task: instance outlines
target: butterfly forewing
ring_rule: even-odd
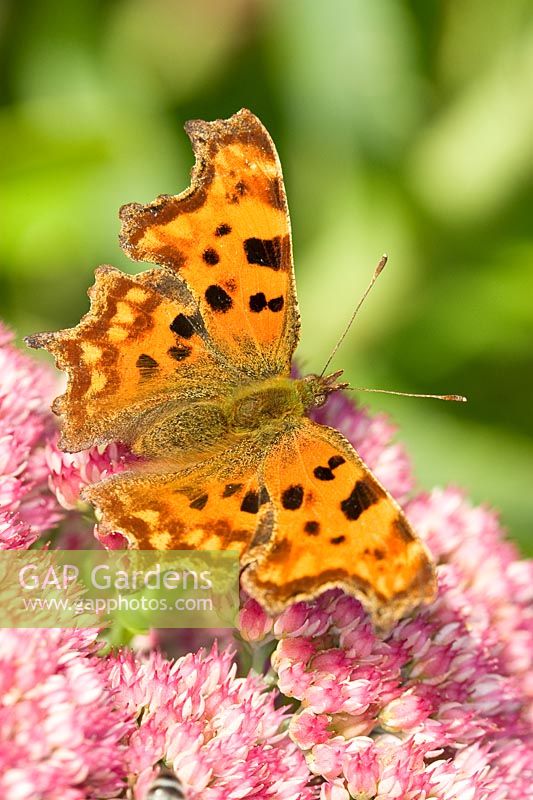
[[[262,377],[289,371],[291,358],[298,339],[299,322],[294,282],[290,226],[280,163],[272,140],[258,119],[245,108],[227,120],[189,122],[186,128],[197,156],[190,189],[177,196],[162,196],[147,206],[132,204],[122,208],[122,246],[132,258],[164,265],[184,278],[197,299],[207,328],[221,350],[247,374]]]

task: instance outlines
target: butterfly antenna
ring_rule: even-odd
[[[380,393],[407,397],[435,399],[447,401],[463,402],[467,402],[467,398],[461,395],[449,394],[445,395],[412,393],[403,392],[391,390],[357,387],[347,387],[348,391],[366,392],[375,393]]]
[[[355,309],[345,329],[335,345],[319,377],[323,376],[349,331],[360,309],[375,283],[378,277],[381,273],[386,265],[389,257],[385,254],[380,259],[369,284],[364,292]]]

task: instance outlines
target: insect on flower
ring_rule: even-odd
[[[150,787],[146,796],[147,800],[186,800],[186,795],[184,791],[182,783],[172,770],[162,769],[159,774]]]
[[[86,489],[82,495],[98,509],[101,532],[121,533],[135,549],[237,550],[240,556],[242,588],[274,614],[297,601],[312,598],[329,588],[338,587],[361,599],[377,623],[388,625],[419,604],[433,600],[436,584],[432,560],[398,505],[339,431],[312,421],[311,412],[348,384],[337,381],[343,371],[325,372],[349,328],[343,334],[319,376],[291,377],[292,356],[299,339],[299,317],[294,277],[289,219],[280,163],[270,136],[254,114],[244,109],[227,120],[191,122],[186,126],[197,158],[190,187],[179,196],[163,195],[144,207],[136,202],[121,208],[123,250],[134,259],[159,265],[134,277],[105,266],[97,270],[95,286],[90,290],[91,309],[76,328],[28,337],[28,345],[48,349],[68,375],[67,391],[52,406],[62,419],[61,448],[71,452],[116,441],[124,442],[143,461]],[[355,314],[386,263],[382,257]]]

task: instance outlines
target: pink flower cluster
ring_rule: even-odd
[[[89,507],[81,498],[81,493],[85,487],[101,480],[108,475],[120,472],[135,460],[128,449],[120,443],[112,443],[106,446],[95,447],[76,453],[69,453],[59,450],[57,444],[57,435],[48,442],[45,454],[47,466],[49,471],[49,485],[61,506],[67,510],[74,510],[87,511]]]
[[[82,800],[89,798],[117,797],[125,782],[125,738],[132,728],[132,722],[116,705],[107,678],[106,662],[95,655],[97,630],[22,629],[0,631],[0,796],[5,800]]]
[[[533,784],[533,565],[522,560],[505,537],[496,515],[487,508],[472,506],[459,490],[452,488],[414,495],[414,480],[403,448],[391,441],[395,430],[383,415],[373,417],[338,393],[316,415],[317,421],[340,428],[404,509],[436,559],[440,590],[434,603],[403,620],[388,632],[375,632],[359,602],[339,591],[328,591],[312,602],[295,604],[276,618],[269,618],[255,600],[246,599],[240,612],[236,663],[230,649],[191,652],[174,662],[155,650],[156,642],[172,648],[172,635],[137,637],[142,653],[129,648],[103,656],[97,654],[97,631],[0,630],[0,797],[10,800],[77,800],[116,797],[144,800],[162,762],[177,773],[191,800],[272,800],[508,800],[530,797]],[[47,408],[55,383],[46,371],[15,350],[6,331],[0,327],[0,548],[26,548],[64,517],[59,546],[87,547],[93,533],[80,493],[85,485],[126,467],[132,457],[118,444],[73,455],[58,452],[54,422]],[[195,651],[196,633],[185,633],[180,644]],[[124,546],[112,536],[103,546]]]
[[[459,489],[451,488],[445,490],[439,489],[417,496],[406,505],[406,511],[415,528],[426,541],[435,559],[450,566],[457,589],[448,591],[448,602],[459,608],[467,609],[469,625],[480,632],[497,661],[502,674],[511,676],[519,683],[522,694],[523,712],[533,727],[533,562],[520,559],[515,546],[507,540],[495,513],[488,508],[473,506]]]
[[[50,403],[57,391],[55,378],[49,369],[40,366],[13,346],[11,333],[0,323],[0,549],[27,549],[45,531],[53,527],[62,516],[59,506],[48,488],[48,472],[44,448],[47,437],[55,427],[50,409]]]
[[[296,603],[273,621],[250,599],[240,613],[241,634],[257,647],[264,636],[278,640],[272,658],[275,681],[281,693],[300,703],[290,722],[290,734],[306,754],[311,772],[323,780],[320,800],[348,800],[352,798],[461,798],[501,800],[527,796],[533,785],[531,686],[533,650],[533,564],[518,561],[514,547],[505,541],[495,515],[487,509],[472,507],[456,489],[421,495],[407,505],[408,514],[430,546],[438,564],[439,592],[434,604],[397,624],[389,634],[376,634],[358,601],[338,591],[329,591],[310,603]]]
[[[288,716],[284,709],[276,707],[276,694],[268,691],[264,678],[252,674],[242,678],[236,677],[236,667],[228,650],[219,654],[215,644],[210,652],[200,651],[172,662],[155,652],[142,662],[129,651],[124,651],[108,660],[110,685],[116,690],[116,702],[126,715],[136,719],[136,727],[128,738],[127,773],[136,777],[134,800],[143,800],[159,769],[157,764],[163,760],[179,777],[190,800],[237,800],[243,798],[258,800],[311,800],[315,793],[307,785],[309,773],[300,749],[291,741],[286,731]]]
[[[91,511],[89,504],[82,499],[83,488],[104,479],[108,475],[121,472],[137,459],[124,444],[112,443],[106,446],[98,446],[76,453],[69,453],[59,450],[57,443],[57,432],[47,443],[45,450],[46,463],[49,471],[48,482],[51,490],[62,508],[66,510],[65,521],[60,530],[55,546],[64,549],[90,549],[99,545],[109,549],[126,549],[127,541],[121,534],[112,532],[100,535],[98,525],[88,525],[87,518]]]
[[[453,571],[445,567],[440,570],[440,592],[432,607],[397,625],[389,636],[377,636],[357,601],[338,592],[328,592],[313,603],[294,606],[275,620],[273,631],[279,642],[272,658],[280,692],[300,700],[300,710],[291,718],[291,735],[306,753],[311,770],[325,779],[320,797],[347,800],[351,796],[405,797],[414,790],[441,798],[467,796],[457,792],[457,781],[468,781],[472,798],[483,797],[487,787],[498,785],[504,798],[519,788],[523,794],[533,775],[527,776],[528,756],[524,746],[527,724],[522,715],[523,696],[516,681],[503,674],[481,631],[472,628],[467,605],[456,606],[458,587]],[[499,761],[511,748],[515,754],[517,771],[508,787],[499,772]],[[434,784],[444,769],[452,789],[442,795]],[[465,763],[473,764],[475,769],[466,775]],[[465,753],[475,753],[478,757],[465,760]]]
[[[276,697],[262,677],[254,675],[238,679],[230,651],[218,653],[217,647],[172,661],[155,652],[142,659],[128,649],[103,658],[97,655],[96,630],[29,629],[0,631],[0,795],[3,800],[93,800],[123,796],[128,785],[135,800],[144,800],[163,760],[179,777],[190,800],[233,800],[244,798],[260,800],[312,800],[316,791],[307,785],[309,774],[303,755],[287,734],[287,712],[276,707]]]

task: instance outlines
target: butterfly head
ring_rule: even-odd
[[[305,409],[309,410],[313,408],[317,408],[324,405],[329,395],[333,392],[345,389],[349,384],[345,382],[338,382],[338,378],[342,375],[343,370],[339,370],[326,376],[312,374],[307,376],[298,382],[298,389]]]

